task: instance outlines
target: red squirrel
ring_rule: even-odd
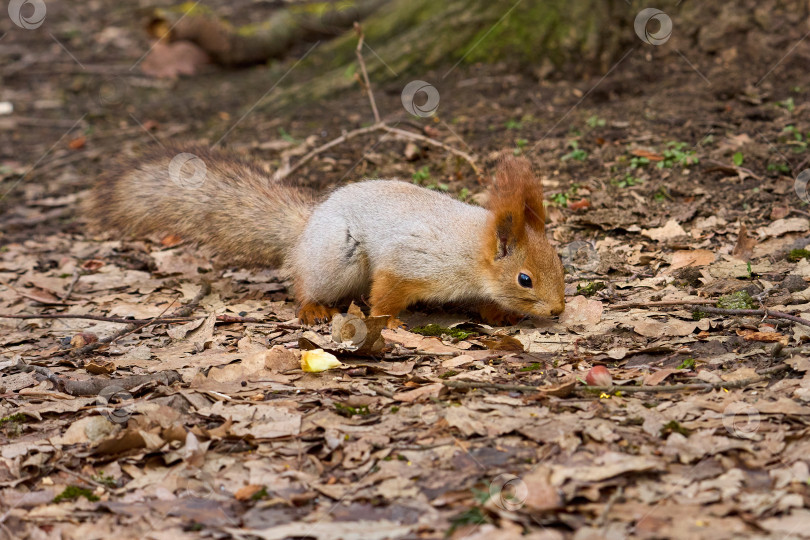
[[[293,282],[299,318],[305,325],[329,321],[344,300],[368,298],[372,315],[389,315],[391,328],[403,324],[395,317],[415,302],[470,304],[476,306],[485,322],[500,324],[524,316],[552,316],[564,310],[564,271],[559,257],[546,238],[542,186],[525,158],[509,156],[500,160],[486,208],[464,203],[445,194],[398,180],[365,180],[336,189],[320,202],[302,188],[274,181],[255,161],[193,146],[184,156],[196,156],[203,163],[195,182],[178,181],[179,166],[172,162],[182,150],[160,149],[126,163],[97,181],[89,201],[91,218],[101,227],[112,227],[129,234],[172,233],[212,249],[237,264],[282,268]]]

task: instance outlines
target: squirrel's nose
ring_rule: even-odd
[[[552,306],[551,313],[553,315],[558,315],[564,311],[565,305],[563,300],[562,302],[553,307]]]

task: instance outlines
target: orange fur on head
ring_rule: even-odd
[[[545,230],[545,213],[543,203],[543,191],[541,181],[532,174],[531,164],[525,157],[505,156],[500,161],[497,167],[495,180],[490,197],[489,209],[497,216],[496,223],[508,221],[510,216],[515,231],[522,231],[526,225],[540,232]]]
[[[487,282],[487,295],[502,308],[509,311],[540,316],[546,316],[559,313],[564,309],[564,271],[559,257],[545,235],[545,214],[543,204],[543,192],[541,182],[533,175],[529,161],[524,158],[509,156],[502,159],[498,166],[488,205],[491,215],[485,230],[483,266],[486,270]]]
[[[497,167],[495,180],[491,190],[488,208],[494,215],[495,235],[498,242],[498,258],[505,256],[513,249],[515,244],[525,238],[527,226],[542,234],[545,229],[545,216],[542,183],[532,174],[531,164],[526,158],[511,156],[503,156]]]

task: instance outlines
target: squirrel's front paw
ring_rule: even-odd
[[[333,315],[339,313],[339,309],[319,304],[311,303],[306,303],[301,305],[297,313],[299,320],[306,325],[311,325],[325,323],[330,321]]]
[[[479,307],[479,314],[482,320],[486,323],[493,326],[500,326],[515,325],[525,319],[526,317],[518,313],[505,310],[494,304],[487,304]]]

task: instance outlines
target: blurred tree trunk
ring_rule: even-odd
[[[357,35],[349,29],[355,20],[362,20],[366,46],[364,55],[372,82],[377,84],[396,79],[414,79],[436,68],[442,77],[457,66],[479,62],[505,64],[511,68],[529,70],[539,78],[562,72],[567,78],[604,74],[632,47],[643,48],[660,60],[664,55],[696,48],[702,54],[724,58],[756,58],[784,54],[782,41],[795,39],[787,29],[807,28],[809,0],[743,0],[731,4],[663,0],[657,5],[673,21],[672,43],[664,48],[642,43],[633,26],[637,14],[648,5],[645,0],[332,0],[316,3],[293,4],[279,11],[268,21],[242,28],[235,28],[196,7],[185,13],[182,6],[155,26],[157,35],[170,30],[173,38],[194,40],[225,66],[261,62],[290,55],[299,56],[317,40],[322,42],[301,64],[290,79],[302,82],[284,93],[297,99],[318,98],[355,85]]]
[[[217,63],[230,66],[264,62],[272,58],[281,58],[302,42],[339,36],[321,48],[321,55],[329,67],[338,68],[354,60],[355,34],[346,31],[355,20],[362,21],[367,41],[386,63],[369,61],[373,71],[382,72],[390,67],[395,72],[405,72],[430,67],[439,63],[505,61],[516,64],[533,64],[547,70],[574,62],[583,66],[604,65],[616,55],[623,29],[632,29],[632,19],[624,20],[630,11],[624,0],[546,0],[540,1],[490,0],[343,0],[311,4],[296,4],[280,10],[265,22],[237,28],[196,4],[184,4],[175,8],[157,10],[149,26],[151,33],[157,37],[192,41],[208,52]]]

